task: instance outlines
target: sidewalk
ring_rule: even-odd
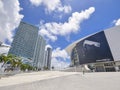
[[[76,74],[76,72],[66,72],[52,71],[41,71],[39,72],[27,73],[23,73],[12,76],[7,77],[3,78],[0,79],[0,87],[6,86],[13,85],[21,84],[28,83],[36,81],[38,81],[46,79],[54,78],[64,76]]]
[[[4,78],[0,79],[0,90],[120,90],[120,72],[101,72],[89,73],[85,73],[84,75],[80,72],[68,72],[50,71],[43,71],[45,72],[40,72],[28,73],[20,74],[13,76],[7,77],[9,78]],[[56,78],[57,77],[59,78]]]

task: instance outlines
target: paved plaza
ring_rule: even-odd
[[[28,73],[20,74],[13,76],[11,76],[0,79],[0,90],[120,90],[120,72],[110,72],[92,73],[85,73],[84,75],[80,72],[68,72],[50,71],[46,71],[44,72],[40,72]]]

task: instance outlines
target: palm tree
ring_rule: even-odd
[[[20,70],[25,71],[26,69],[26,68],[25,64],[21,64],[20,66]]]
[[[20,66],[22,62],[21,63],[21,58],[18,57],[14,55],[10,54],[7,56],[10,62],[12,67],[19,67]]]
[[[14,69],[16,67],[20,67],[20,66],[22,63],[20,58],[15,56],[11,54],[8,54],[7,56],[3,54],[1,55],[0,56],[0,62],[4,62],[3,63],[2,67],[4,67],[5,64],[10,64],[12,69]]]
[[[20,59],[18,59],[17,63],[16,61],[16,66],[19,67],[20,67],[22,63]]]
[[[21,64],[20,69],[23,71],[28,70],[29,66],[28,64]]]
[[[5,64],[10,64],[11,65],[11,69],[18,68],[20,68],[20,70],[25,71],[26,69],[29,70],[34,70],[36,69],[28,64],[26,64],[22,63],[21,58],[18,57],[14,55],[10,54],[7,55],[7,56],[3,54],[1,55],[0,56],[0,62],[3,62],[2,68]]]
[[[0,57],[0,62],[3,62],[3,58],[1,54]]]
[[[8,63],[8,59],[7,56],[6,56],[3,54],[1,54],[0,57],[0,62],[4,62],[2,66],[3,67],[4,66],[7,61]]]

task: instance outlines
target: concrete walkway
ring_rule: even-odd
[[[6,78],[2,78],[0,81],[0,90],[120,90],[120,72],[111,72],[93,73],[86,73],[83,75],[82,73],[78,72],[64,72],[52,71],[50,72],[41,72],[31,73],[21,74]]]
[[[30,83],[31,82],[43,80],[53,78],[64,76],[69,75],[76,74],[76,72],[66,72],[52,71],[42,71],[40,72],[26,73],[19,74],[12,76],[7,77],[0,79],[0,87],[6,86],[19,84]]]

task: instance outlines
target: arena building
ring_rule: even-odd
[[[84,70],[95,71],[98,72],[102,72],[119,71],[120,69],[120,25],[118,26],[116,26],[106,30],[101,31],[96,33],[83,38],[73,43],[66,48],[66,50],[69,54],[71,57],[71,65],[76,67],[81,68],[80,70],[83,70],[82,68],[84,67]]]

